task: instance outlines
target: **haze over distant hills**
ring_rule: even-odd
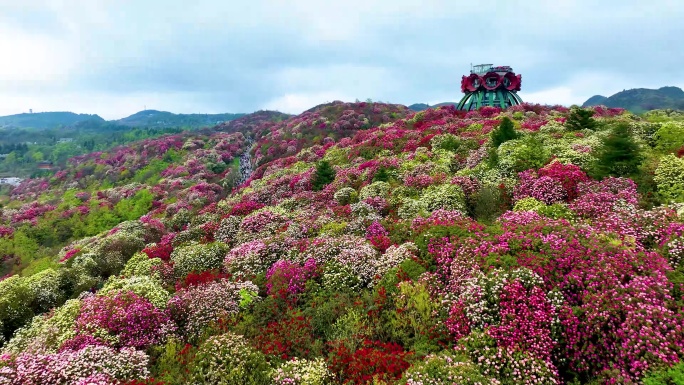
[[[617,93],[609,97],[598,95],[593,96],[583,103],[583,107],[602,105],[609,107],[613,107],[623,108],[635,113],[639,113],[656,109],[677,109],[684,110],[684,91],[677,87],[668,87],[670,86],[657,89],[649,89],[641,88],[626,90]]]
[[[144,110],[121,119],[108,121],[95,114],[78,114],[71,112],[53,112],[25,113],[0,117],[0,128],[47,129],[70,127],[91,128],[98,128],[109,125],[123,126],[143,128],[155,128],[188,127],[194,128],[212,126],[224,122],[236,119],[245,115],[241,113],[205,114],[175,114],[170,112],[153,110]]]

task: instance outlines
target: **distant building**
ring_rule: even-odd
[[[53,163],[49,161],[42,161],[38,163],[38,169],[47,170],[51,170],[53,167]]]
[[[59,143],[68,143],[73,142],[74,139],[72,138],[61,138],[56,142]]]
[[[4,159],[10,154],[0,154],[0,159]]]

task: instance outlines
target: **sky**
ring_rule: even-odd
[[[509,65],[522,76],[521,99],[530,103],[578,105],[594,94],[609,96],[626,88],[684,87],[684,2],[680,0],[554,0],[462,1],[452,0],[347,0],[343,1],[307,0],[0,0],[0,115],[28,112],[59,111],[98,114],[106,119],[119,119],[146,108],[182,113],[252,112],[263,108],[297,114],[316,105],[337,100],[371,100],[405,104],[457,101],[461,98],[460,81],[473,64]]]

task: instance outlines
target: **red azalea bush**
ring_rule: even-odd
[[[295,357],[304,358],[310,357],[318,348],[316,345],[316,337],[314,336],[310,318],[297,312],[290,312],[287,316],[280,320],[269,323],[254,339],[255,346],[262,352],[267,355],[271,355],[283,360],[287,360]]]
[[[359,349],[351,350],[341,341],[336,341],[336,345],[330,353],[329,367],[340,383],[345,384],[371,384],[375,378],[387,382],[395,381],[401,378],[402,373],[410,366],[408,361],[413,353],[404,351],[402,347],[396,343],[365,340]]]

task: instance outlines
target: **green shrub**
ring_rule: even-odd
[[[666,155],[661,160],[659,165],[655,171],[654,182],[656,183],[658,192],[666,202],[684,202],[684,159],[675,157],[674,155]]]
[[[532,197],[528,197],[520,199],[516,202],[514,206],[513,211],[536,211],[545,205],[544,203]]]
[[[149,276],[134,276],[129,278],[125,278],[111,277],[97,295],[115,296],[117,292],[132,292],[137,295],[145,298],[158,308],[165,308],[170,296],[170,295],[157,280]]]
[[[341,205],[346,205],[352,203],[356,201],[358,197],[356,190],[350,187],[344,187],[334,193],[334,199]]]
[[[596,128],[597,124],[596,120],[592,118],[595,113],[593,110],[580,108],[573,108],[568,116],[567,120],[565,124],[568,130],[575,131],[586,129],[592,130]]]
[[[320,191],[327,185],[334,181],[336,173],[328,161],[323,160],[317,163],[315,172],[314,172],[312,180],[312,189],[315,191]]]
[[[684,385],[684,362],[680,362],[669,368],[664,368],[652,371],[645,376],[643,380],[643,385]]]
[[[597,162],[593,173],[595,177],[602,178],[609,176],[615,176],[620,177],[633,175],[638,172],[638,168],[643,158],[639,144],[635,141],[627,123],[618,123],[612,128],[610,133],[602,141],[602,147],[596,152]]]
[[[228,332],[224,334],[208,338],[199,348],[190,365],[190,373],[191,383],[197,384],[218,385],[269,385],[271,380],[271,369],[263,354],[251,346],[243,336]]]
[[[201,272],[203,271],[221,268],[224,258],[228,250],[226,246],[219,242],[208,244],[194,244],[178,248],[173,251],[171,255],[171,260],[174,264],[174,270],[177,276],[182,277],[193,271]]]
[[[465,357],[458,356],[449,351],[444,351],[437,354],[427,356],[423,359],[415,363],[404,373],[401,384],[414,384],[449,385],[455,384],[464,385],[474,385],[495,384],[499,382],[495,379],[481,374],[478,366]]]
[[[529,135],[521,139],[511,140],[504,143],[499,147],[496,153],[498,160],[497,165],[505,172],[521,172],[530,169],[538,169],[544,166],[550,160],[551,155],[548,149],[533,135]]]
[[[684,146],[684,122],[679,122],[671,121],[662,124],[658,130],[654,133],[654,138],[656,145],[656,149],[668,153],[674,152]]]
[[[420,200],[425,204],[427,210],[432,211],[439,209],[452,210],[460,211],[466,213],[465,196],[460,186],[449,184],[443,184],[441,185],[433,185],[425,189]]]
[[[389,195],[390,187],[389,183],[382,181],[373,182],[373,183],[362,188],[359,194],[359,199],[363,200],[370,197],[376,197],[376,196],[385,198]]]
[[[504,117],[501,122],[491,133],[492,147],[497,148],[502,144],[507,141],[517,139],[519,136],[515,129],[514,125],[510,118]]]

